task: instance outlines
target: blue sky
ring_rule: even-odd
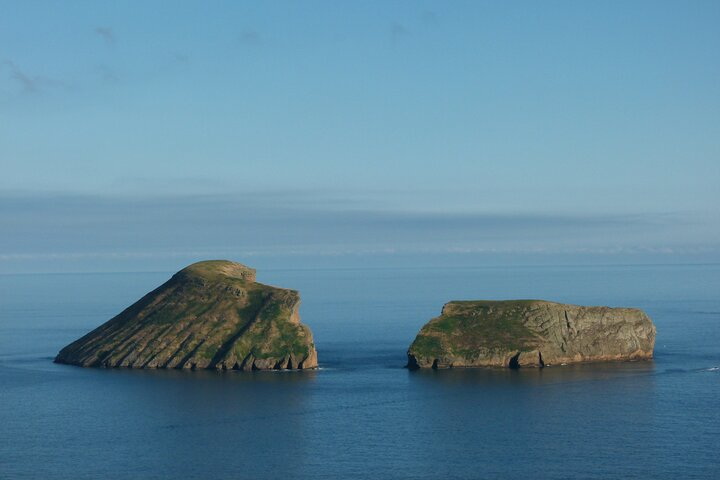
[[[0,271],[170,269],[197,258],[227,256],[250,263],[312,264],[320,256],[326,264],[365,264],[367,255],[389,262],[402,256],[436,257],[456,263],[526,261],[718,261],[720,252],[720,2],[94,2],[0,1]]]

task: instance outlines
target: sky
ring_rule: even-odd
[[[193,260],[229,258],[258,266],[458,265],[528,263],[720,262],[720,1],[385,2],[283,1],[268,2],[0,1],[0,272],[174,270]]]

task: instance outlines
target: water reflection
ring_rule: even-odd
[[[656,422],[655,385],[656,379],[654,362],[626,363],[572,365],[539,369],[478,369],[422,370],[407,373],[410,387],[417,401],[412,404],[413,436],[445,440],[433,443],[434,455],[419,455],[414,459],[428,469],[434,468],[429,458],[454,458],[459,447],[463,449],[464,461],[452,466],[453,471],[462,470],[467,463],[492,466],[496,471],[483,470],[484,475],[505,477],[521,473],[520,465],[536,464],[545,476],[562,477],[568,468],[582,468],[582,458],[614,458],[630,466],[649,450],[643,445],[626,443],[622,432],[631,431],[638,435],[651,431]],[[522,438],[522,452],[518,451],[517,438]]]
[[[495,383],[502,382],[506,385],[548,385],[558,383],[602,381],[617,380],[630,376],[634,377],[655,374],[655,363],[651,361],[639,362],[617,362],[590,364],[574,364],[562,366],[554,366],[542,368],[523,368],[519,369],[499,368],[459,368],[435,370],[431,369],[422,369],[408,372],[410,378],[419,382],[426,381],[436,382],[445,385],[478,385],[491,386]]]
[[[204,472],[199,469],[201,465],[212,465],[213,475],[223,478],[242,472],[263,472],[268,477],[290,476],[312,453],[306,446],[312,435],[308,430],[307,418],[308,400],[318,372],[226,372],[169,370],[87,369],[74,368],[74,381],[66,385],[65,390],[71,395],[77,386],[96,385],[96,391],[82,394],[84,407],[91,410],[86,416],[91,418],[90,424],[105,429],[85,433],[97,440],[105,439],[121,445],[147,445],[147,450],[136,446],[131,449],[145,459],[137,459],[141,463],[153,462],[160,469],[202,479]],[[274,461],[273,453],[283,456],[283,461]]]

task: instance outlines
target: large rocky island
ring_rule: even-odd
[[[255,281],[255,270],[234,262],[219,260],[195,263],[177,273],[168,281],[104,324],[62,349],[54,362],[90,367],[164,368],[257,370],[280,369],[311,369],[317,367],[317,355],[310,329],[300,322],[298,311],[300,300],[298,292],[260,284]]]
[[[423,326],[408,351],[408,368],[497,367],[537,367],[584,362],[650,359],[653,354],[656,330],[650,318],[641,310],[629,308],[587,307],[536,300],[515,300],[511,301],[453,301],[444,306],[440,315]]]

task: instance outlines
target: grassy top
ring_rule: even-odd
[[[513,300],[509,301],[456,301],[446,304],[441,315],[433,319],[424,326],[411,346],[409,351],[418,356],[439,356],[445,354],[471,356],[481,349],[505,351],[531,349],[535,341],[535,335],[524,323],[529,309],[534,305],[543,301],[529,300]]]
[[[226,260],[209,260],[195,263],[186,267],[179,272],[181,274],[209,279],[218,279],[224,277],[250,281],[255,281],[255,270],[242,264]]]
[[[542,300],[530,299],[520,299],[516,300],[457,300],[448,302],[445,307],[451,306],[472,307],[482,308],[483,307],[501,307],[503,308],[517,306],[525,307],[540,303],[553,303]]]

